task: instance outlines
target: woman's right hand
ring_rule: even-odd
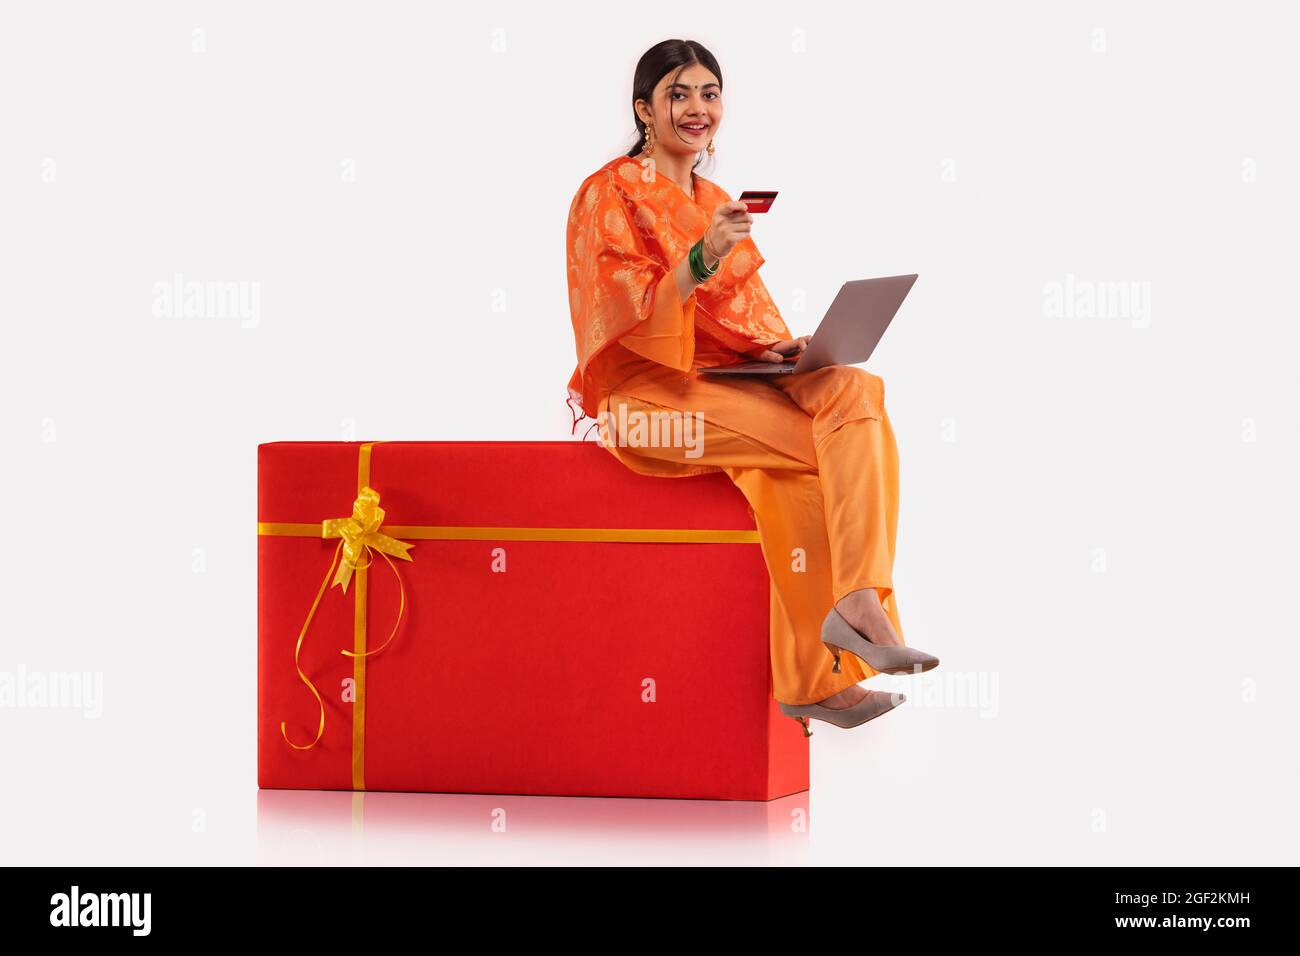
[[[707,248],[720,257],[725,257],[733,247],[749,235],[753,217],[748,211],[745,203],[737,201],[721,203],[715,210],[712,220],[705,234]]]

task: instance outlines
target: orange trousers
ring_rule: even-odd
[[[648,473],[672,474],[661,466],[677,461],[683,475],[718,469],[726,473],[746,497],[754,513],[764,559],[770,575],[770,650],[774,697],[779,701],[796,705],[819,701],[878,673],[849,652],[842,655],[840,674],[832,673],[833,658],[820,639],[821,624],[833,605],[852,590],[874,587],[900,640],[904,640],[892,579],[898,512],[898,451],[877,378],[858,368],[838,366],[803,375],[780,375],[718,385],[692,385],[688,401],[674,401],[671,392],[636,389],[654,400],[613,389],[607,403],[609,428],[601,438],[624,463]],[[652,445],[624,424],[634,413],[668,415],[675,412],[694,416],[694,447]],[[775,388],[789,399],[791,413],[771,412],[752,428],[737,427],[735,394],[737,389]],[[717,388],[731,389],[723,400],[731,402],[729,428],[709,420],[709,395]],[[758,436],[780,427],[780,450]],[[759,403],[772,401],[768,392]],[[807,431],[791,436],[790,429]]]

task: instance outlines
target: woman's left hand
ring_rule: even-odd
[[[744,353],[744,354],[752,359],[763,361],[780,362],[795,358],[797,358],[807,347],[812,335],[807,335],[791,340],[784,340]]]

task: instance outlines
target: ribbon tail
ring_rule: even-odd
[[[370,537],[367,543],[372,548],[381,552],[409,561],[414,560],[407,554],[414,545],[389,536],[376,531]]]
[[[360,654],[344,649],[340,650],[342,654],[354,657],[369,657],[382,651],[391,641],[396,634],[404,614],[405,599],[404,588],[400,573],[390,557],[381,550],[380,553],[393,571],[399,585],[399,611],[392,630],[389,636],[378,648]]]
[[[331,575],[343,544],[340,539],[323,580],[298,637],[294,652],[294,663],[299,676],[317,699],[320,712],[319,725],[316,737],[309,745],[296,745],[288,738],[285,721],[281,721],[281,729],[285,740],[293,749],[304,750],[314,747],[323,734],[325,723],[325,711],[322,697],[318,691],[302,669],[299,660],[300,651],[308,629],[321,600],[329,585]]]

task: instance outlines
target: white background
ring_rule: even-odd
[[[1296,862],[1297,321],[1297,18],[1280,3],[473,4],[179,3],[6,3],[0,17],[0,310],[4,322],[1,672],[100,674],[103,711],[0,706],[0,843],[6,863],[221,863],[314,861],[1247,864]],[[580,180],[632,144],[631,76],[641,52],[670,36],[700,39],[722,63],[725,113],[705,175],[728,190],[779,188],[780,199],[754,226],[765,281],[795,332],[810,332],[844,279],[918,271],[920,279],[868,367],[882,377],[903,463],[896,587],[907,641],[943,658],[930,675],[872,680],[908,692],[900,711],[850,732],[814,723],[812,793],[775,804],[256,791],[255,453],[258,442],[285,439],[568,439],[564,388],[575,361],[564,274],[564,217]],[[257,319],[155,315],[155,284],[185,280],[257,284]],[[1115,282],[1150,293],[1146,316],[1052,314],[1049,289],[1070,281],[1084,290]],[[491,832],[493,807],[515,820],[506,833]]]

